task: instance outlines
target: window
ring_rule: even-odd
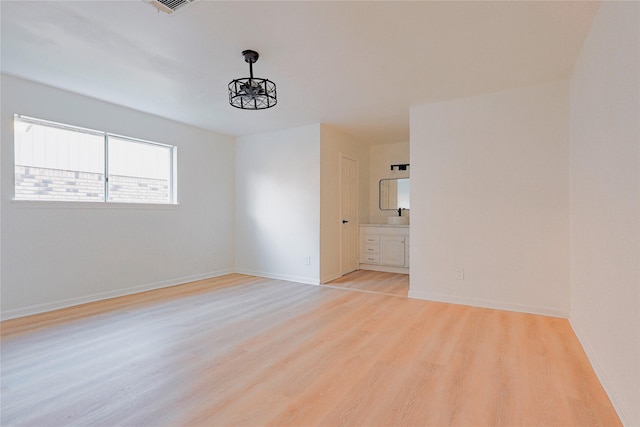
[[[107,201],[113,202],[172,203],[172,196],[172,147],[116,136],[107,135],[108,150],[108,192]]]
[[[15,176],[15,200],[33,200],[172,204],[176,202],[176,147],[27,117],[14,115]]]

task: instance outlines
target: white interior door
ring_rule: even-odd
[[[340,206],[341,216],[341,274],[343,275],[358,269],[358,164],[356,160],[341,156],[340,163],[340,198],[341,202]]]

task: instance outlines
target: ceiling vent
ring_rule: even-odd
[[[181,8],[185,5],[190,3],[195,0],[151,0],[150,3],[153,6],[159,11],[166,12],[164,13],[170,14]]]

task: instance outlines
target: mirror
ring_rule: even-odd
[[[392,179],[382,179],[379,183],[379,206],[381,210],[396,210],[400,208],[410,209],[410,201],[409,197],[410,183],[410,178],[396,178]]]

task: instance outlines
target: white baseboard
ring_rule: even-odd
[[[235,273],[250,275],[254,276],[267,278],[287,281],[307,284],[314,285],[320,285],[320,282],[318,278],[311,278],[302,276],[298,276],[286,275],[275,273],[260,271],[244,269],[236,269]]]
[[[188,276],[152,283],[121,289],[68,299],[30,306],[22,308],[4,311],[1,314],[1,320],[6,320],[55,310],[92,302],[123,296],[129,295],[162,288],[179,285],[199,280],[207,279],[233,273],[236,272],[232,269],[226,269],[206,273]]]
[[[593,347],[590,343],[585,334],[581,329],[576,327],[574,323],[569,318],[569,322],[575,334],[583,348],[595,373],[603,387],[622,422],[623,426],[632,426],[631,420],[631,416],[624,406],[607,374],[603,364],[600,361]]]
[[[489,300],[474,298],[466,298],[455,296],[415,291],[409,289],[409,298],[421,299],[426,300],[479,307],[541,315],[564,318],[568,318],[569,310],[565,310],[556,308],[544,307],[540,307]]]

